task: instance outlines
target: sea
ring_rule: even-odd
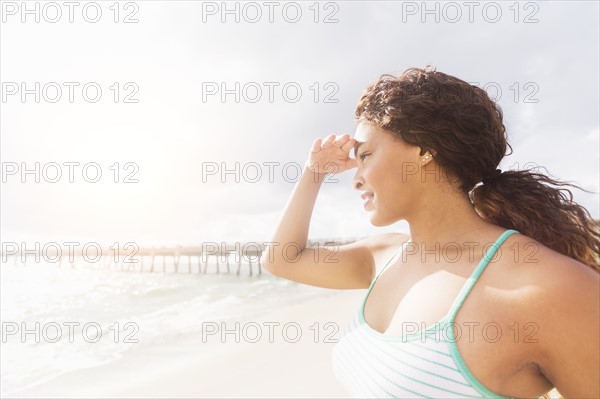
[[[256,262],[253,274],[249,275],[249,265],[242,265],[240,275],[236,274],[237,264],[232,265],[230,273],[224,273],[222,264],[217,275],[215,265],[208,265],[206,274],[195,272],[177,272],[159,269],[154,272],[127,271],[117,267],[102,268],[76,262],[59,266],[55,263],[23,263],[8,261],[0,265],[0,319],[2,327],[2,340],[0,344],[1,378],[0,397],[11,396],[68,372],[107,364],[128,356],[133,347],[161,345],[201,333],[207,322],[216,322],[226,320],[249,320],[306,300],[333,295],[338,291],[305,285],[276,277],[264,270],[259,275]]]

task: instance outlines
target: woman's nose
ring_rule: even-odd
[[[354,174],[353,181],[353,188],[356,190],[361,190],[361,189],[363,185],[363,181],[362,172],[361,168],[357,168]]]

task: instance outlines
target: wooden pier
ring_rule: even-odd
[[[152,247],[138,247],[134,244],[117,248],[94,246],[85,253],[80,246],[70,251],[68,247],[61,247],[53,246],[35,253],[31,246],[25,245],[25,251],[13,250],[0,254],[3,263],[12,263],[16,265],[42,261],[55,264],[59,267],[77,267],[84,265],[92,269],[117,270],[128,272],[207,274],[212,270],[217,274],[225,273],[230,274],[235,267],[235,275],[240,275],[242,267],[247,268],[249,276],[263,274],[260,259],[267,246],[264,242],[228,243],[214,243],[206,242],[196,246]],[[341,245],[356,241],[358,239],[326,239],[322,240],[308,240],[307,247]]]

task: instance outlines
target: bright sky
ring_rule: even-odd
[[[480,2],[471,10],[466,2],[428,3],[429,11],[422,9],[422,2],[377,1],[273,3],[271,23],[268,2],[228,2],[227,9],[239,11],[224,15],[222,2],[176,1],[96,2],[80,2],[72,9],[62,3],[1,1],[0,78],[3,87],[0,114],[2,175],[1,218],[2,241],[28,239],[59,241],[67,239],[189,245],[204,240],[269,240],[296,180],[297,167],[304,164],[312,141],[317,137],[354,132],[354,108],[363,89],[384,73],[396,74],[408,67],[434,64],[438,70],[487,87],[490,94],[499,93],[513,154],[501,162],[503,170],[531,163],[544,166],[554,177],[575,182],[590,191],[599,192],[599,2]],[[323,185],[315,209],[309,237],[355,237],[390,231],[408,231],[405,221],[383,228],[371,227],[357,192],[351,186],[353,172],[345,172],[336,183]],[[599,218],[598,195],[575,190],[575,199]],[[238,161],[240,177],[211,175],[212,167],[233,169]],[[34,172],[21,177],[22,168],[33,170],[37,161],[41,180],[36,184]],[[258,164],[263,177],[254,182],[244,181],[255,177]],[[95,178],[98,169],[102,174],[97,183],[86,182]],[[273,167],[273,182],[269,181],[269,162]],[[59,172],[63,174],[57,183],[49,183]],[[221,100],[222,88],[230,93]],[[263,96],[254,102],[259,88]]]

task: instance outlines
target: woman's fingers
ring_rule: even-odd
[[[321,173],[331,173],[324,165],[328,165],[332,164],[336,165],[337,169],[335,173],[340,173],[346,170],[357,166],[356,160],[349,157],[349,151],[356,145],[357,141],[346,134],[339,136],[332,134],[323,139],[317,137],[313,142],[307,164],[311,170]]]
[[[318,138],[314,140],[312,145],[311,152],[316,153],[320,151],[321,150],[322,140],[321,138]]]
[[[322,146],[323,148],[336,147],[341,149],[347,151],[355,145],[356,140],[350,138],[349,134],[344,134],[338,137],[338,136],[332,134],[327,137],[323,142]]]
[[[341,149],[345,151],[350,151],[356,144],[357,142],[358,141],[353,138],[352,138],[348,140],[342,145]]]
[[[330,147],[333,143],[336,137],[337,136],[332,134],[327,137],[325,141],[323,141],[322,148],[326,148]]]
[[[340,136],[334,141],[333,146],[340,148],[349,140],[349,136],[348,134],[344,134]]]

